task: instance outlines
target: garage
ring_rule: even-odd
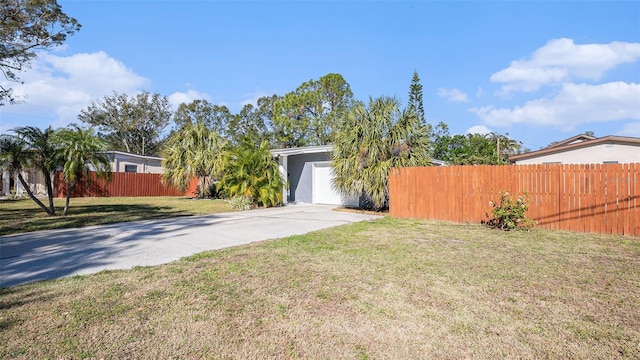
[[[281,175],[287,180],[288,186],[283,189],[283,198],[285,203],[306,203],[340,205],[358,205],[358,199],[345,199],[333,189],[332,183],[333,173],[331,165],[331,153],[333,149],[331,145],[293,148],[271,150],[272,155],[277,159]]]
[[[312,202],[316,204],[336,204],[338,205],[343,204],[342,196],[334,189],[332,184],[333,172],[330,162],[320,162],[318,163],[313,163],[313,176],[312,180],[313,182],[312,186],[313,192]]]

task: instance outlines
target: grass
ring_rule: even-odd
[[[33,231],[80,227],[130,221],[205,214],[234,211],[223,200],[195,200],[184,197],[104,197],[102,198],[72,198],[68,216],[59,216],[50,217],[30,199],[14,200],[0,200],[0,236]],[[61,214],[64,207],[64,199],[53,199],[57,214]]]
[[[574,358],[585,359],[640,358],[640,239],[537,230],[530,232],[500,232],[479,226],[384,218],[378,221],[358,223],[317,232],[196,255],[166,265],[107,272],[0,289],[0,358],[92,358],[341,359],[415,359]]]

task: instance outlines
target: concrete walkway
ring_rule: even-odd
[[[51,279],[74,275],[95,273],[104,270],[127,269],[137,266],[148,266],[166,263],[200,252],[245,244],[252,242],[294,235],[354,222],[379,218],[379,216],[339,211],[333,211],[333,206],[311,205],[291,205],[285,207],[201,216],[132,222],[72,229],[34,232],[0,237],[0,287],[8,287],[40,280]]]

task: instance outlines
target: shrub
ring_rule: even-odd
[[[239,210],[250,210],[253,203],[252,199],[248,197],[241,195],[236,195],[238,196],[233,196],[229,201],[229,205],[232,209]]]
[[[271,155],[266,141],[256,148],[253,143],[245,139],[239,145],[225,153],[225,164],[223,174],[216,188],[225,195],[230,197],[243,196],[260,206],[269,207],[281,205],[283,200],[282,190],[285,185],[285,181],[280,174],[278,164]]]
[[[508,192],[502,192],[499,203],[493,201],[489,201],[489,205],[492,209],[493,218],[491,218],[484,223],[490,227],[507,231],[517,229],[529,229],[535,226],[535,221],[526,217],[526,213],[529,207],[527,194],[521,195],[515,200],[510,196]],[[489,214],[485,215],[489,218]]]

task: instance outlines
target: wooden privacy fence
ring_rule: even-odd
[[[89,181],[83,179],[75,186],[72,197],[131,197],[154,196],[194,196],[197,186],[197,179],[193,179],[185,191],[181,191],[171,186],[164,186],[161,181],[161,174],[131,173],[113,172],[111,181],[108,182],[101,179],[97,179],[95,173],[91,173]],[[54,193],[56,197],[66,197],[67,190],[61,172],[56,172],[54,180]]]
[[[450,166],[391,169],[390,176],[389,212],[391,217],[432,219],[459,222],[470,222],[477,223],[487,219],[486,214],[491,215],[490,201],[499,201],[501,192],[508,191],[514,198],[527,192],[529,201],[527,216],[537,221],[537,227],[542,228],[586,232],[640,236],[640,162],[634,164],[540,165],[478,166]]]

